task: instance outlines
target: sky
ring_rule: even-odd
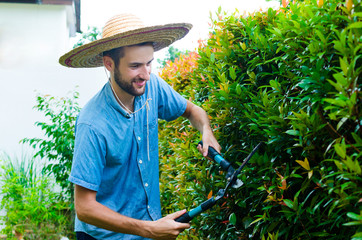
[[[254,11],[271,7],[277,8],[279,5],[279,1],[251,0],[181,0],[177,1],[167,0],[132,0],[128,1],[120,0],[85,0],[81,2],[81,27],[82,31],[86,31],[88,26],[95,26],[101,28],[108,19],[117,14],[122,13],[131,13],[136,15],[144,21],[146,25],[161,25],[171,23],[184,22],[191,23],[193,27],[187,36],[173,44],[174,47],[182,51],[189,50],[194,50],[197,48],[199,39],[207,39],[210,28],[210,14],[215,17],[217,11],[220,6],[223,12],[225,11],[230,14],[234,13],[236,8],[241,13]],[[168,49],[155,53],[155,58],[163,58]]]

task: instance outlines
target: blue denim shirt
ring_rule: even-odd
[[[75,148],[72,168],[69,180],[75,184],[97,192],[96,200],[111,209],[123,215],[142,220],[156,220],[161,218],[159,183],[158,140],[158,118],[170,121],[175,119],[183,114],[186,108],[186,100],[176,92],[163,80],[151,73],[151,80],[147,82],[145,94],[135,98],[135,111],[140,110],[133,114],[128,114],[118,103],[113,94],[109,83],[105,84],[101,91],[92,98],[81,111],[77,119],[76,128]],[[144,239],[138,236],[121,234],[98,228],[92,225],[83,222],[76,218],[75,225],[75,231],[83,231],[97,239]]]

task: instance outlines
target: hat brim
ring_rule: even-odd
[[[59,62],[63,66],[75,68],[90,68],[103,66],[102,52],[120,47],[133,45],[145,42],[154,42],[154,50],[157,51],[168,46],[174,42],[184,37],[192,27],[192,25],[187,23],[178,23],[176,24],[171,24],[141,28],[123,33],[117,34],[113,36],[97,40],[83,45],[72,50],[60,57]]]

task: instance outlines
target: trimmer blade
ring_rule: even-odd
[[[236,179],[235,183],[232,185],[232,188],[236,189],[241,187],[244,183],[239,179]]]

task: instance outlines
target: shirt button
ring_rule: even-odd
[[[141,137],[138,137],[139,142],[141,139]]]
[[[145,187],[148,187],[148,183],[145,183]]]
[[[147,208],[150,209],[150,206],[148,204]]]
[[[142,160],[139,160],[139,163],[142,164]]]

